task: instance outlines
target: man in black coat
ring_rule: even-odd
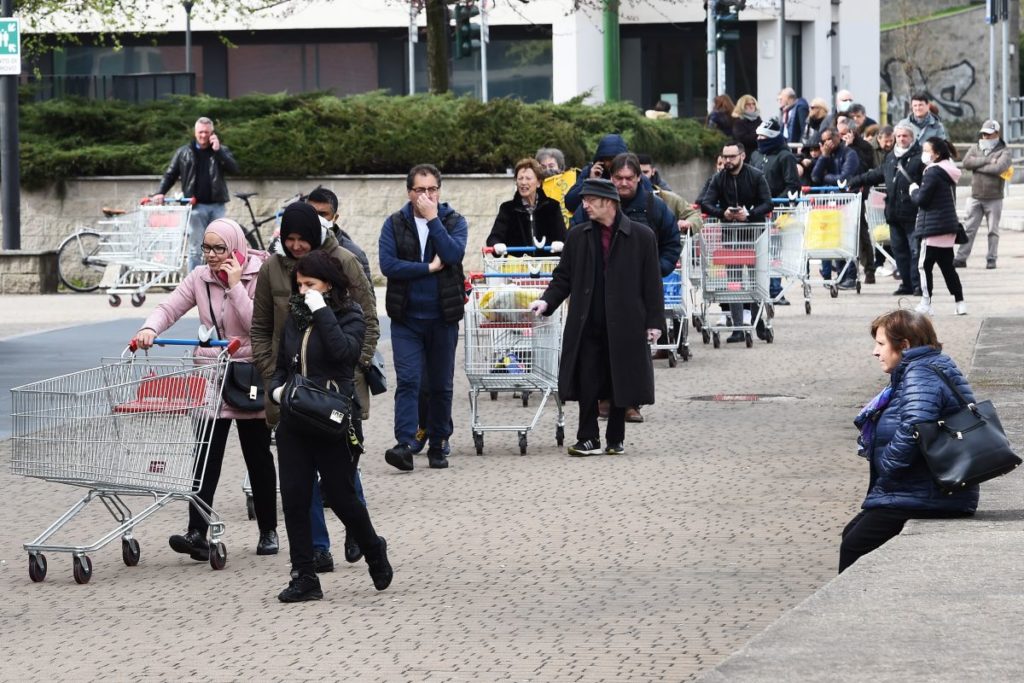
[[[648,343],[657,340],[663,320],[663,296],[656,237],[649,227],[630,220],[620,211],[618,192],[612,182],[602,179],[587,179],[581,188],[582,203],[590,220],[574,227],[568,234],[562,256],[543,295],[529,306],[536,315],[551,315],[571,294],[574,301],[564,329],[558,388],[561,399],[578,401],[580,414],[576,443],[567,450],[570,455],[623,454],[626,407],[654,404],[654,375]],[[606,435],[606,448],[602,450],[598,422],[598,400],[611,399]]]

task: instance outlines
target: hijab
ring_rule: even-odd
[[[205,232],[216,234],[225,243],[229,254],[234,254],[239,261],[239,265],[243,267],[248,259],[249,249],[244,233],[238,223],[230,219],[221,218],[213,221],[208,225]],[[221,271],[213,271],[215,277],[227,287],[228,281],[227,274]]]

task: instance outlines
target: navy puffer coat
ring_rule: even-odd
[[[934,482],[914,436],[914,425],[921,422],[934,421],[957,411],[963,406],[947,385],[928,366],[936,365],[970,402],[974,400],[972,391],[965,377],[948,356],[930,347],[924,346],[905,350],[902,360],[891,373],[892,393],[890,403],[880,415],[870,453],[870,482],[863,508],[891,508],[972,513],[976,510],[979,498],[979,489],[976,485],[947,496]]]

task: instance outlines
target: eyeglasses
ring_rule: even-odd
[[[209,245],[204,242],[201,246],[201,251],[205,254],[213,253],[217,255],[222,255],[227,253],[228,249],[226,245]]]
[[[438,193],[440,188],[437,185],[432,187],[413,187],[410,191],[416,194],[421,196],[425,194],[434,195]]]

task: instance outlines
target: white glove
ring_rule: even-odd
[[[497,243],[492,246],[495,256],[504,256],[507,252],[507,245],[504,243]]]
[[[918,190],[921,187],[916,183],[911,183],[909,186],[909,192],[912,193]]]
[[[795,201],[800,196],[800,192],[798,191],[792,191],[788,192],[788,197],[790,201]]]
[[[530,303],[529,310],[533,312],[535,316],[541,316],[547,311],[548,307],[548,303],[542,299],[538,299]]]
[[[660,329],[647,329],[647,338],[650,343],[656,343],[660,337],[661,333]]]
[[[552,254],[557,254],[562,252],[564,245],[563,241],[553,241],[550,246]]]
[[[275,404],[280,404],[281,399],[284,389],[283,385],[276,388],[272,391],[271,398]]]
[[[327,307],[322,294],[318,291],[313,289],[308,289],[305,294],[305,302],[310,311],[315,313],[317,310]]]
[[[846,189],[848,182],[846,179],[840,179],[838,180],[837,181],[837,187],[840,189]]]

